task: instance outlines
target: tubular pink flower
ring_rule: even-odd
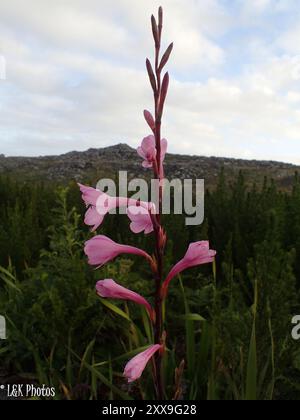
[[[155,344],[157,345],[152,345],[145,351],[139,354],[129,361],[125,367],[124,372],[124,377],[127,378],[129,384],[135,381],[140,378],[148,363],[157,351],[161,350],[163,346],[159,344]]]
[[[209,241],[201,241],[190,244],[187,252],[183,259],[178,262],[171,270],[163,284],[162,289],[162,294],[164,298],[167,292],[170,281],[176,276],[180,273],[185,270],[196,266],[213,262],[216,255],[216,251],[209,249]]]
[[[145,234],[149,234],[149,233],[153,232],[154,228],[153,229],[153,224],[150,213],[151,209],[148,210],[143,207],[139,206],[129,206],[127,212],[128,217],[131,221],[130,228],[133,233],[140,233],[144,231]]]
[[[149,254],[142,250],[138,248],[130,246],[125,245],[121,245],[115,242],[109,238],[103,235],[98,235],[91,239],[86,242],[85,245],[84,251],[88,258],[89,265],[102,266],[110,261],[114,259],[121,254],[130,254],[142,256],[152,263],[152,259]]]
[[[82,194],[82,198],[86,205],[87,206],[96,206],[97,201],[100,195],[104,193],[97,189],[87,186],[78,183],[78,185]]]
[[[144,160],[142,164],[144,168],[152,168],[153,164],[156,159],[156,153],[157,153],[155,145],[155,139],[153,135],[144,138],[140,147],[138,147],[137,151],[138,153]]]
[[[92,231],[94,231],[101,225],[103,221],[105,216],[112,210],[121,207],[136,206],[140,206],[148,209],[150,203],[143,202],[128,198],[122,197],[112,197],[105,193],[97,189],[79,184],[78,184],[82,193],[82,198],[88,208],[86,213],[84,223],[89,226],[92,226]]]
[[[125,288],[117,283],[111,279],[106,279],[97,282],[96,286],[96,290],[98,295],[104,298],[127,300],[132,301],[140,305],[143,305],[147,310],[152,321],[155,319],[155,313],[153,309],[147,300],[137,293]]]
[[[144,138],[140,147],[138,147],[137,151],[140,157],[142,157],[144,160],[142,164],[143,168],[152,168],[157,156],[156,143],[155,137],[152,135],[147,136],[149,137]],[[166,155],[167,149],[168,144],[166,139],[162,139],[161,142],[161,169],[160,169],[162,172],[162,165]]]
[[[92,226],[92,231],[95,231],[102,223],[106,214],[110,211],[110,207],[109,202],[110,197],[105,193],[97,189],[87,186],[80,184],[78,184],[80,188],[82,194],[82,198],[88,208],[87,212],[86,212],[84,221],[87,226]]]

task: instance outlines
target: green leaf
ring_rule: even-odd
[[[194,321],[190,319],[186,319],[185,323],[186,327],[186,339],[187,357],[188,371],[190,379],[191,380],[193,380],[195,371],[195,332]],[[185,310],[185,316],[189,318],[190,312],[189,305],[186,297],[182,281],[180,276],[179,280],[184,302]]]
[[[178,317],[187,321],[193,321],[206,322],[206,319],[201,316],[201,315],[193,313],[189,313],[184,315],[182,315]]]
[[[16,285],[16,278],[7,270],[0,266],[0,278],[5,282],[8,287],[12,288],[18,292],[21,293],[21,291]]]
[[[81,361],[79,373],[78,379],[78,383],[79,383],[84,379],[82,379],[84,364],[84,362],[87,362],[92,356],[92,352],[94,347],[95,341],[95,339],[93,339],[87,346],[85,350],[84,354]]]
[[[118,315],[131,322],[131,320],[129,316],[122,310],[118,307],[105,299],[99,298],[102,304]]]
[[[133,400],[133,398],[119,389],[115,386],[111,384],[109,380],[98,370],[93,366],[89,364],[85,361],[83,359],[83,363],[86,368],[87,369],[105,385],[117,395],[123,399],[124,400]],[[76,353],[71,350],[75,357],[80,360],[80,358]]]
[[[113,375],[112,362],[110,357],[109,359],[109,367],[108,365],[109,375],[110,390],[109,399],[110,401],[114,400],[113,389],[112,391],[113,381]]]
[[[251,337],[248,356],[247,372],[246,383],[246,401],[253,401],[257,400],[257,376],[258,378],[257,369],[257,354],[256,331],[256,318],[258,302],[258,287],[257,280],[255,280],[254,299],[254,304],[252,308],[253,312],[253,324]]]
[[[5,352],[9,351],[9,347],[8,346],[6,347],[0,348],[0,355],[4,354]]]
[[[143,346],[138,348],[123,354],[113,359],[112,358],[112,363],[116,361],[118,361],[126,359],[130,359],[139,353],[140,353],[148,349],[149,348],[149,344],[145,346]],[[108,360],[101,362],[94,365],[94,367],[98,367],[103,366],[109,364],[109,360]]]
[[[66,365],[66,377],[67,383],[70,389],[71,389],[73,382],[73,378],[72,363],[70,351],[72,338],[71,335],[72,333],[70,329],[69,333],[68,342],[68,351]]]
[[[91,398],[92,399],[96,400],[97,398],[97,380],[96,376],[94,372],[92,372],[91,375],[91,389],[92,393]],[[92,359],[93,367],[95,364],[95,360],[93,355]]]
[[[147,337],[147,339],[149,342],[153,342],[153,332],[149,318],[149,317],[148,313],[144,307],[141,307],[141,312],[144,329]]]
[[[246,401],[255,401],[257,398],[257,364],[256,341],[256,334],[255,321],[254,319],[249,351],[248,362],[247,367],[246,390]]]
[[[0,272],[7,276],[8,277],[13,281],[16,281],[15,277],[11,272],[4,268],[0,266]]]

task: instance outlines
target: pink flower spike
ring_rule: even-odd
[[[130,206],[127,212],[128,216],[131,221],[130,228],[133,233],[140,233],[144,231],[146,235],[150,233],[154,230],[152,221],[150,213],[151,210],[148,210],[143,207],[139,206]]]
[[[216,251],[209,249],[209,241],[201,241],[194,243],[190,244],[187,252],[183,259],[176,264],[171,270],[163,284],[162,289],[162,294],[164,298],[167,292],[170,281],[176,276],[180,273],[185,270],[196,266],[213,262],[216,255]]]
[[[115,242],[109,238],[103,235],[99,235],[87,241],[85,244],[84,252],[88,257],[88,261],[90,265],[94,265],[100,267],[122,254],[131,254],[141,256],[145,258],[152,263],[152,258],[144,251],[138,248],[133,247],[125,245],[121,245]]]
[[[158,344],[154,345],[151,345],[148,349],[143,352],[139,354],[129,361],[125,367],[123,376],[128,380],[128,383],[131,383],[135,381],[140,378],[148,363],[157,351],[161,350],[163,346]]]
[[[104,298],[127,300],[134,302],[145,307],[148,312],[150,317],[153,322],[155,318],[155,313],[153,309],[147,300],[137,293],[125,288],[118,284],[112,279],[106,279],[97,282],[96,287],[97,294],[101,297]]]

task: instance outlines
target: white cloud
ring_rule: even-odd
[[[284,33],[278,38],[277,42],[278,46],[282,48],[286,51],[290,53],[295,55],[299,55],[299,61],[300,59],[300,45],[299,41],[300,37],[300,28],[298,24],[297,26],[290,29]]]
[[[2,24],[0,50],[7,60],[7,82],[0,81],[1,102],[0,107],[1,152],[9,154],[57,154],[73,149],[83,150],[89,147],[100,147],[121,141],[135,146],[148,131],[141,115],[143,108],[152,108],[152,96],[144,67],[145,55],[152,56],[152,42],[148,16],[162,3],[166,10],[164,41],[175,41],[174,54],[170,63],[171,81],[163,129],[173,152],[284,160],[295,160],[300,151],[298,140],[300,129],[300,102],[298,90],[296,44],[283,40],[296,38],[292,31],[271,42],[252,29],[245,39],[240,24],[251,27],[256,16],[275,12],[271,8],[277,5],[276,13],[288,13],[287,1],[256,0],[239,9],[237,0],[233,9],[224,6],[224,2],[215,0],[153,0],[117,0],[113,3],[107,0],[16,1],[0,2],[0,20]],[[240,57],[248,58],[245,64]]]
[[[243,5],[244,9],[244,13],[253,13],[255,14],[264,12],[272,3],[272,0],[256,0],[246,1],[242,0]]]

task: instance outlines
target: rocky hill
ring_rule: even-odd
[[[137,157],[136,151],[124,143],[119,145],[98,149],[92,149],[82,152],[72,152],[57,156],[31,157],[6,157],[0,154],[0,174],[10,174],[22,180],[36,180],[51,181],[63,183],[71,180],[82,181],[89,179],[114,176],[120,170],[127,170],[130,178],[140,176],[141,170],[146,178],[150,172],[141,168],[141,159]],[[204,178],[207,186],[214,186],[222,168],[224,168],[228,179],[234,179],[239,172],[242,171],[250,184],[254,181],[260,184],[266,176],[275,180],[279,187],[285,189],[291,187],[294,174],[300,168],[294,165],[270,161],[251,161],[236,159],[168,154],[166,158],[166,173],[168,178]]]

